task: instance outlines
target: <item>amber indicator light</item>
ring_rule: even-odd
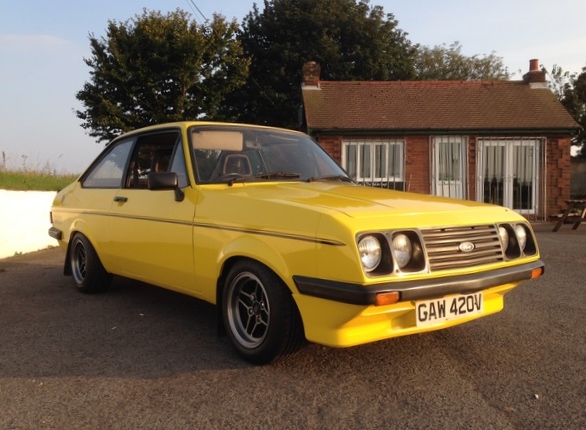
[[[397,303],[399,300],[399,293],[397,292],[387,292],[383,293],[380,293],[376,295],[375,302],[375,306],[382,306]]]

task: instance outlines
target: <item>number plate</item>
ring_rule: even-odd
[[[432,325],[451,320],[461,318],[482,314],[484,312],[483,301],[483,296],[481,292],[472,294],[448,296],[437,299],[416,301],[416,323],[417,327],[422,327]]]

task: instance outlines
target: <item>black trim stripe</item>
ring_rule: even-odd
[[[115,218],[119,218],[135,220],[156,222],[163,223],[181,225],[189,226],[193,226],[192,222],[173,219],[162,218],[146,217],[148,216],[129,215],[115,214],[99,214],[109,216]]]
[[[196,227],[215,229],[239,232],[259,235],[263,235],[288,239],[311,242],[333,246],[346,246],[343,242],[322,238],[307,236],[283,233],[265,230],[244,228],[240,227],[233,227],[202,223],[194,223],[195,228]]]
[[[261,235],[286,239],[309,242],[332,246],[346,246],[344,242],[323,238],[285,233],[274,231],[248,228],[213,224],[184,221],[172,219],[147,217],[146,216],[128,215],[101,212],[85,211],[78,212],[82,215],[107,216],[135,220],[156,222],[180,225],[201,228],[213,229],[237,232],[255,235]],[[59,212],[54,210],[53,212]]]

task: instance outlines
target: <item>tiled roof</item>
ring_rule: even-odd
[[[577,124],[548,88],[532,88],[522,81],[328,81],[321,81],[318,87],[304,86],[302,91],[307,125],[310,130],[347,130],[398,131],[412,132],[417,131],[456,131],[460,130],[493,131],[505,130],[528,131],[567,131],[578,128]]]

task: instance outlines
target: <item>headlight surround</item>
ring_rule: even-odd
[[[397,265],[399,269],[402,269],[408,265],[411,260],[413,256],[413,245],[411,241],[407,235],[400,233],[393,236],[392,243],[392,251]]]
[[[522,252],[525,248],[527,243],[527,233],[524,226],[522,224],[518,224],[514,226],[514,228],[515,234],[517,238],[518,244]]]
[[[502,244],[503,250],[506,254],[507,249],[509,245],[509,235],[507,230],[504,226],[500,225],[498,229],[500,239]]]
[[[358,249],[363,268],[367,273],[371,272],[377,268],[381,261],[382,255],[381,243],[375,236],[371,235],[367,235],[360,239],[358,243]]]
[[[530,225],[526,223],[503,223],[498,226],[499,236],[501,240],[504,254],[508,260],[529,256],[536,255],[538,251],[537,245]]]

